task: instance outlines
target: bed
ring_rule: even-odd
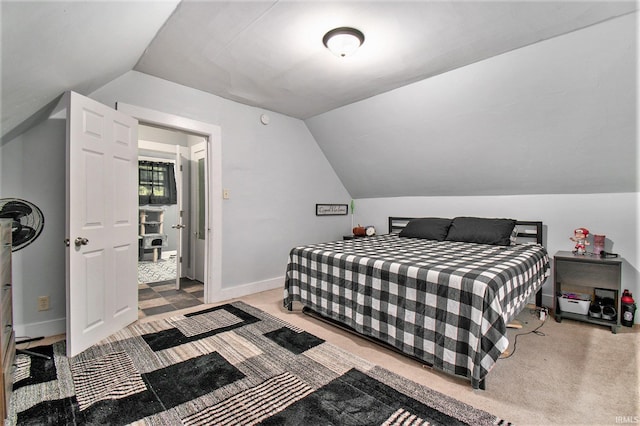
[[[291,311],[293,302],[301,302],[305,311],[392,348],[439,370],[467,378],[474,388],[485,389],[487,376],[504,350],[508,347],[507,326],[526,305],[532,295],[536,295],[536,305],[541,306],[541,288],[549,274],[549,257],[542,243],[542,223],[482,218],[421,218],[389,217],[389,234],[296,247],[291,250],[285,278],[284,305]]]

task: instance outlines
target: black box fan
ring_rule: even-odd
[[[0,199],[0,218],[5,218],[12,219],[12,251],[16,251],[25,247],[35,240],[42,232],[44,224],[44,217],[41,210],[35,205],[27,201],[15,198]]]

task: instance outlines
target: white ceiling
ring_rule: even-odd
[[[2,15],[1,112],[2,137],[12,134],[67,89],[88,94],[120,75],[132,69],[247,104],[305,119],[401,86],[636,10],[636,2],[512,1],[354,1],[332,2],[310,1],[128,1],[16,2],[3,0],[0,9]],[[339,26],[354,26],[363,31],[367,40],[355,56],[343,59],[334,56],[325,49],[321,40],[326,31]]]
[[[303,119],[490,57],[587,26],[634,9],[634,3],[599,2],[441,1],[260,1],[254,2],[182,1],[134,68],[138,71],[213,93],[229,99]],[[365,42],[355,56],[344,58],[335,57],[322,45],[322,38],[329,29],[353,25],[365,34]]]
[[[126,2],[100,1],[94,2],[72,1],[10,1],[2,0],[0,4],[1,24],[1,128],[3,137],[9,133],[14,135],[24,128],[25,120],[32,121],[37,120],[39,113],[54,101],[66,90],[73,90],[82,94],[89,94],[115,78],[132,69],[156,34],[174,10],[177,2]]]

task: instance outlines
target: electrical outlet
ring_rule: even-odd
[[[38,311],[44,311],[49,310],[49,296],[42,296],[38,297]]]

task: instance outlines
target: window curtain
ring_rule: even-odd
[[[139,161],[139,205],[150,205],[159,204],[166,205],[177,204],[177,197],[175,176],[174,163],[169,163],[146,161]]]

